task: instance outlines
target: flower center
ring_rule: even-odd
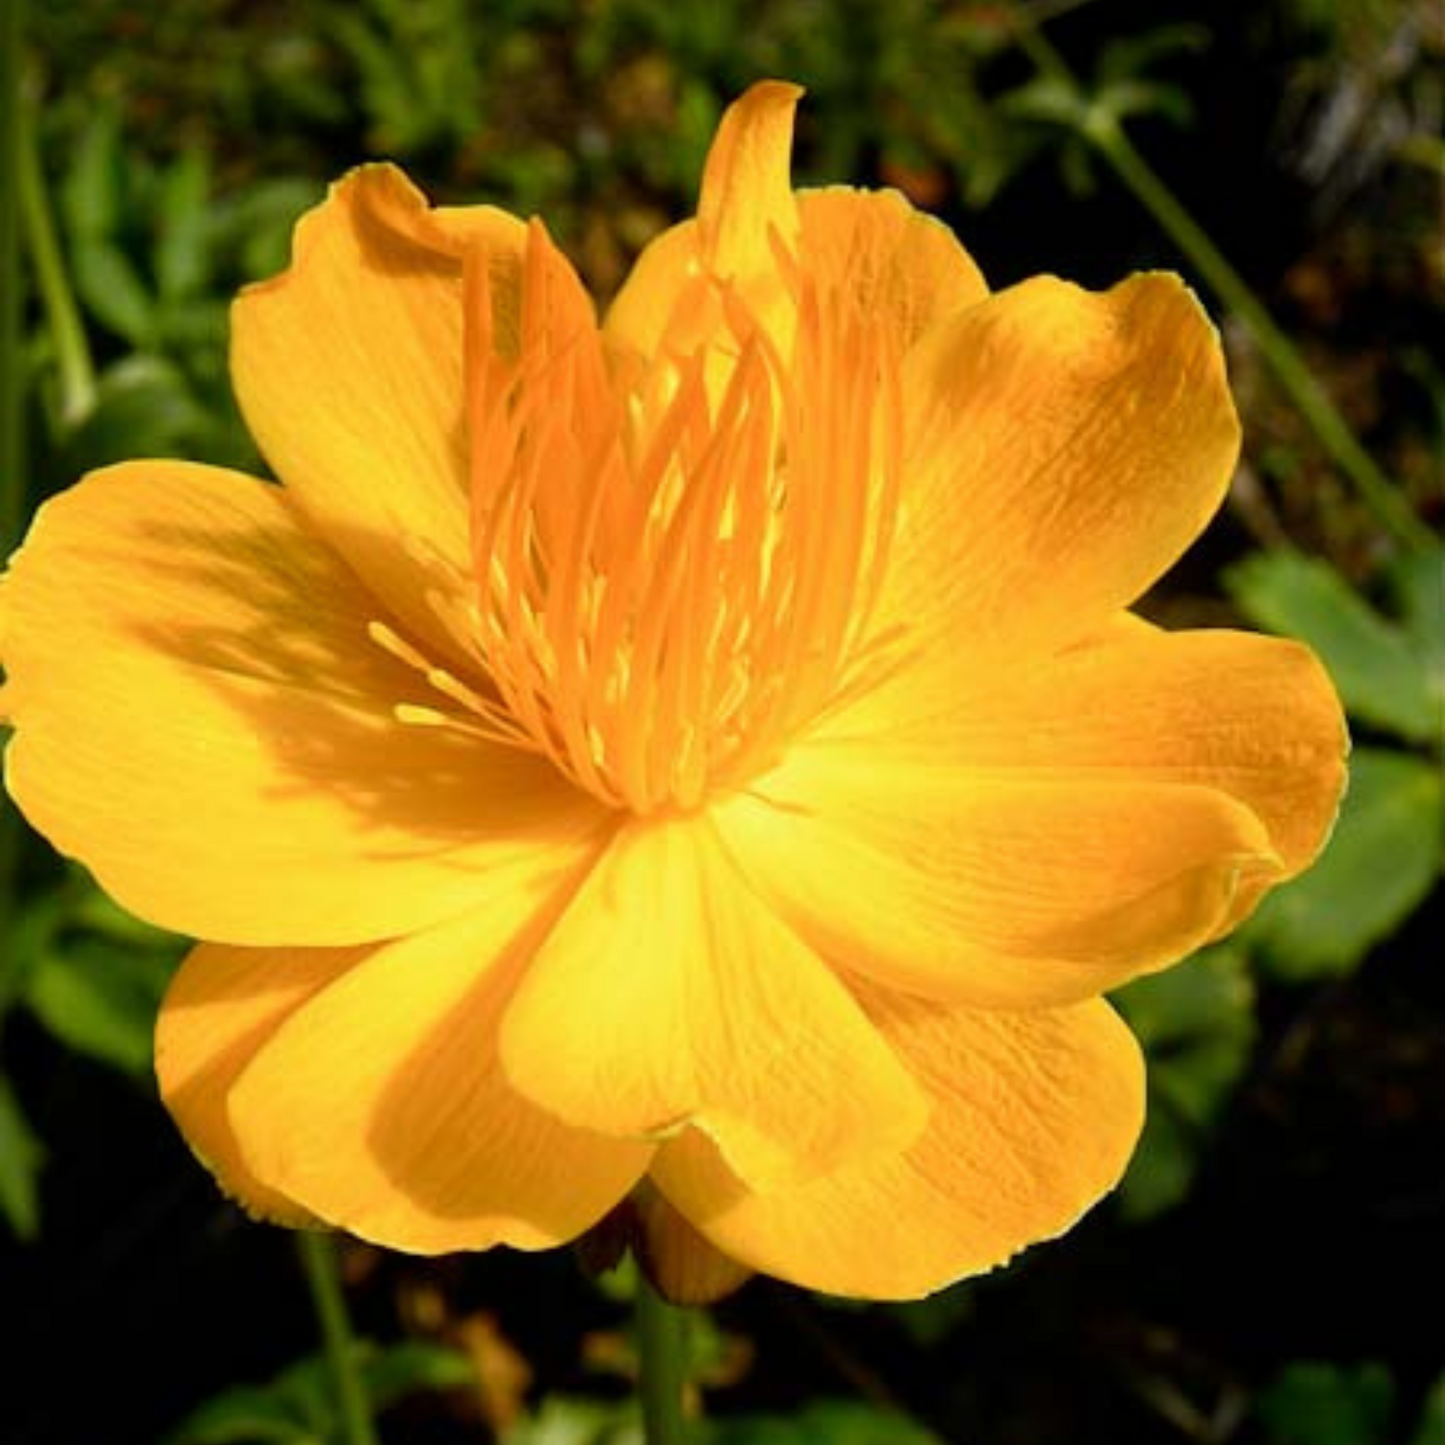
[[[469,416],[473,485],[473,539],[483,656],[514,739],[546,753],[576,783],[612,805],[638,812],[696,807],[712,792],[738,786],[777,760],[789,739],[871,676],[887,640],[870,636],[869,625],[892,535],[901,451],[897,364],[859,308],[823,293],[779,251],[789,295],[768,328],[733,286],[700,275],[680,298],[655,357],[610,354],[574,272],[534,222],[523,263],[520,316],[501,318],[485,264],[468,268]]]

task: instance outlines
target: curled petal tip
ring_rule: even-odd
[[[715,274],[724,277],[761,271],[772,262],[770,233],[775,230],[784,240],[792,240],[798,229],[798,213],[791,185],[791,157],[794,113],[803,88],[786,82],[770,80],[756,83],[726,110],[713,142],[704,171],[698,210],[698,223],[704,257]]]

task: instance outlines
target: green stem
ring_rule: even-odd
[[[68,278],[47,197],[34,124],[34,101],[23,89],[23,76],[15,119],[13,147],[15,185],[24,235],[56,360],[62,422],[74,426],[94,408],[96,391],[95,372],[87,337]],[[4,0],[0,8],[9,8],[12,0]]]
[[[7,555],[19,538],[24,500],[23,398],[25,386],[23,344],[23,280],[20,263],[20,216],[14,186],[0,183],[0,557]],[[21,108],[21,52],[23,44],[23,0],[10,0],[0,8],[0,175],[11,176],[17,173]]]
[[[24,298],[20,248],[20,213],[13,185],[0,181],[0,566],[20,539],[27,491],[24,429],[25,380],[23,346]],[[24,27],[24,0],[0,0],[0,178],[16,174],[20,148],[22,46]],[[0,790],[0,915],[10,915],[18,886],[21,840],[20,820],[7,796]]]
[[[1280,328],[1262,302],[1134,146],[1112,113],[1090,104],[1079,81],[1030,16],[1017,9],[1014,31],[1019,45],[1043,76],[1068,89],[1076,101],[1084,135],[1187,259],[1224,306],[1249,330],[1264,361],[1331,459],[1350,480],[1380,525],[1409,549],[1433,546],[1433,535],[1367,453],[1287,335]]]
[[[640,1365],[640,1392],[646,1445],[681,1445],[685,1437],[682,1416],[682,1398],[687,1379],[686,1312],[667,1304],[644,1279],[639,1279],[636,1300],[636,1334]]]
[[[342,1290],[334,1236],[319,1232],[302,1230],[296,1235],[299,1255],[322,1334],[323,1349],[332,1380],[346,1445],[379,1445],[358,1363],[356,1347]]]

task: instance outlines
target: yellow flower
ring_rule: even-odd
[[[1127,612],[1220,506],[1239,441],[1215,332],[1177,278],[1146,274],[1099,295],[1044,277],[992,295],[954,236],[892,193],[790,189],[793,86],[760,83],[727,112],[708,160],[697,217],[651,244],[602,324],[544,228],[490,208],[432,209],[394,168],[355,170],[299,226],[291,269],[234,307],[233,377],[245,415],[282,486],[176,461],[138,461],[98,472],[43,508],[2,589],[9,790],[35,825],[135,912],[199,939],[165,1001],[157,1064],[167,1106],[224,1186],[260,1216],[328,1224],[406,1251],[546,1247],[576,1239],[626,1201],[647,1258],[674,1294],[714,1294],[746,1267],[849,1296],[914,1297],[1062,1231],[1118,1180],[1140,1129],[1144,1084],[1137,1046],[1100,994],[1220,936],[1320,849],[1343,785],[1344,725],[1329,681],[1303,647],[1233,632],[1162,633]]]

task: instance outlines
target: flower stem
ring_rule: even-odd
[[[16,106],[11,139],[14,185],[23,232],[56,361],[61,421],[68,426],[78,424],[94,408],[96,396],[95,370],[85,329],[69,282],[46,191],[36,135],[34,99],[26,87],[20,59],[16,57]],[[8,0],[0,9],[16,9]]]
[[[681,1445],[685,1438],[682,1416],[682,1398],[687,1379],[686,1313],[665,1302],[645,1279],[639,1277],[636,1300],[636,1333],[640,1367],[640,1390],[646,1445]]]
[[[330,1372],[342,1428],[345,1445],[379,1445],[358,1363],[356,1344],[351,1328],[340,1278],[334,1236],[316,1231],[302,1230],[296,1236],[299,1255],[321,1331],[325,1358]]]
[[[20,263],[20,217],[14,186],[0,184],[0,557],[5,556],[18,540],[24,499],[23,399],[25,382],[23,348],[23,282]],[[0,175],[13,176],[18,168],[21,109],[21,51],[23,43],[23,0],[11,0],[0,9]]]
[[[0,182],[0,566],[20,539],[26,496],[26,469],[24,432],[25,386],[23,345],[24,299],[20,247],[20,213],[13,185]],[[0,176],[14,176],[20,150],[21,80],[24,15],[23,0],[0,3]],[[19,819],[7,795],[0,791],[0,914],[10,915],[18,883],[21,835]]]
[[[1073,96],[1083,135],[1187,259],[1222,304],[1248,329],[1265,363],[1333,462],[1350,480],[1378,523],[1408,549],[1432,546],[1432,534],[1362,446],[1293,343],[1246,282],[1135,147],[1110,109],[1091,103],[1076,77],[1024,8],[1016,7],[1014,32],[1017,42],[1043,76],[1064,88]]]

